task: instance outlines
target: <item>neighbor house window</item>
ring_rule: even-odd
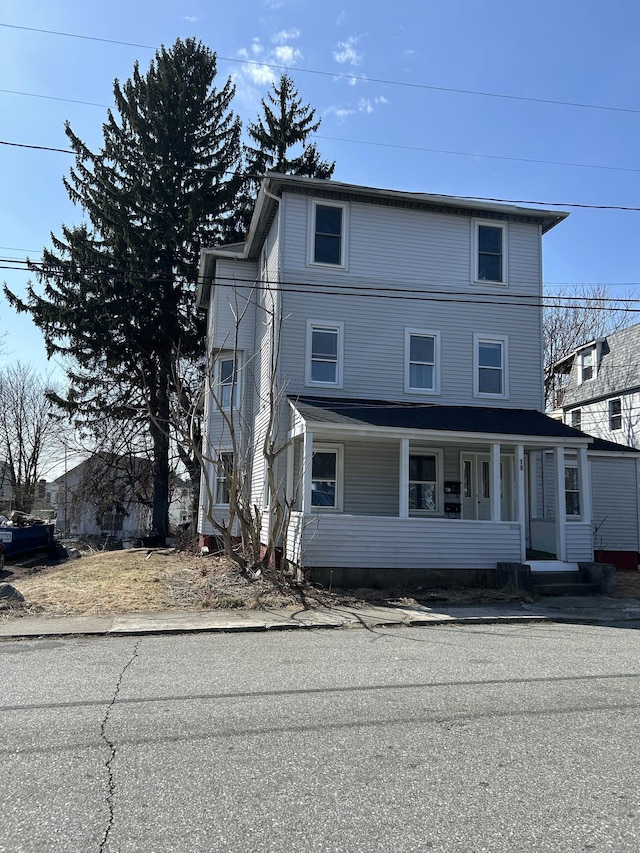
[[[343,323],[332,324],[312,321],[308,321],[307,330],[306,384],[313,385],[342,386],[342,379]]]
[[[215,473],[215,503],[218,505],[228,505],[231,485],[231,480],[233,473],[233,452],[223,451],[219,453]]]
[[[609,428],[613,431],[622,429],[622,419],[621,400],[619,399],[609,400],[608,408],[609,406]]]
[[[310,263],[342,267],[346,266],[346,233],[347,205],[338,203],[322,203],[312,199],[311,206],[311,223],[310,232],[311,236],[310,257]]]
[[[237,361],[232,357],[223,357],[218,359],[217,393],[218,403],[223,410],[227,410],[238,405],[240,377],[237,368]]]
[[[595,348],[592,347],[581,352],[579,364],[580,366],[580,382],[584,382],[593,378],[595,374]]]
[[[506,283],[506,250],[505,241],[506,229],[504,225],[492,225],[475,222],[475,240],[474,261],[475,265],[474,280],[478,281],[501,284]]]
[[[571,426],[576,429],[581,429],[581,409],[576,409],[571,412]]]
[[[410,392],[436,393],[438,389],[439,333],[425,332],[410,329],[405,331],[405,391]]]
[[[409,455],[409,511],[425,513],[437,513],[439,509],[438,458],[436,454]]]
[[[579,482],[578,469],[577,465],[565,465],[565,494],[566,516],[576,518],[580,516],[580,505]]]
[[[313,451],[311,479],[312,480],[311,505],[316,508],[335,509],[341,509],[341,494],[342,450],[341,446],[331,446],[317,445]]]
[[[506,363],[507,365],[507,338],[486,338],[475,335],[475,369],[474,373],[475,385],[474,392],[477,396],[506,397],[508,393]]]

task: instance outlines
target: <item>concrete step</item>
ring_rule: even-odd
[[[584,578],[583,573],[579,571],[539,571],[531,572],[531,582],[533,587],[536,588],[541,585],[564,583],[570,584],[583,582]]]

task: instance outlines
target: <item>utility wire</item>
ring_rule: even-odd
[[[216,54],[218,60],[261,68],[266,67],[278,70],[303,73],[365,83],[375,83],[424,90],[536,103],[634,114],[640,114],[640,109],[534,97],[467,89],[431,85],[422,83],[381,78],[331,71],[325,71],[238,58],[227,57]],[[64,37],[139,48],[157,51],[156,46],[46,29],[4,23],[0,23],[1,27]]]
[[[493,197],[454,195],[441,193],[425,195],[436,195],[441,198],[456,200],[502,203],[515,205],[519,204],[554,207],[568,207],[580,209],[613,210],[632,212],[640,212],[640,207],[617,205],[603,205],[558,201],[547,201],[520,199],[508,199]],[[11,142],[0,139],[0,145],[14,146],[28,149],[43,150],[71,154],[76,154],[71,150],[39,145]],[[214,168],[201,170],[234,176],[242,173],[245,177],[262,178],[265,176],[241,172],[241,170],[226,170],[222,172]],[[332,182],[328,180],[326,186],[331,186]],[[413,195],[420,195],[420,193],[413,193]]]

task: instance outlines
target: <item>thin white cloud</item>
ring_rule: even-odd
[[[275,74],[273,69],[267,65],[253,61],[246,64],[243,68],[243,72],[255,85],[271,85],[275,80]]]
[[[301,51],[288,45],[282,45],[275,48],[273,53],[279,64],[290,66],[294,64],[296,60],[302,56]]]
[[[334,106],[330,106],[325,110],[325,114],[331,114],[335,115],[338,119],[343,120],[350,115],[354,114],[357,110]]]
[[[358,111],[363,112],[369,114],[373,112],[373,107],[370,100],[366,98],[361,98],[358,104]]]
[[[260,42],[259,38],[254,38],[251,45],[251,50],[254,55],[259,55],[264,52],[264,48]]]
[[[200,19],[196,16],[184,16],[183,19],[184,20],[190,23],[194,23],[198,21]]]
[[[374,99],[374,103],[379,105],[383,105],[389,103],[388,99],[383,96],[378,96]]]
[[[360,38],[352,36],[345,41],[338,42],[338,50],[332,52],[334,60],[340,64],[348,64],[352,66],[359,66],[362,62],[362,54],[356,50],[356,46]]]
[[[298,39],[301,35],[300,30],[296,28],[293,28],[288,30],[283,30],[277,33],[272,36],[271,41],[275,44],[281,44]]]

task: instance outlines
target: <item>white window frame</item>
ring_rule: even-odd
[[[311,467],[309,474],[311,480],[313,481],[313,457],[317,453],[331,453],[335,455],[336,459],[336,471],[335,502],[335,506],[320,506],[311,504],[311,509],[313,512],[332,513],[339,513],[343,512],[343,493],[344,471],[344,445],[335,443],[314,442]]]
[[[434,511],[419,509],[409,509],[409,513],[411,517],[439,517],[444,516],[444,503],[443,450],[435,448],[410,446],[409,451],[408,487],[410,490],[412,482],[423,482],[410,480],[410,461],[411,457],[420,457],[431,456],[435,457],[436,469],[436,485],[437,505]],[[408,506],[410,503],[410,499],[408,499]]]
[[[223,467],[220,463],[224,456],[227,455],[231,457],[231,464],[233,468],[233,453],[232,449],[218,449],[216,462],[214,468],[214,506],[219,507],[225,507],[229,506],[228,495],[226,501],[219,500],[222,488],[225,488],[228,492],[225,481],[227,477],[223,478]]]
[[[473,234],[472,239],[472,281],[476,284],[487,286],[508,286],[508,230],[506,222],[498,222],[486,219],[472,221]],[[502,232],[501,276],[500,280],[479,279],[479,261],[480,251],[479,230],[482,226],[487,227],[496,228]]]
[[[241,395],[241,379],[242,375],[241,366],[242,362],[240,353],[226,352],[222,352],[216,357],[214,386],[215,394],[219,408],[223,411],[230,411],[231,408],[238,409],[240,405]],[[222,365],[227,362],[232,362],[234,366],[231,383],[222,384]],[[224,401],[225,388],[233,389],[228,393],[233,394],[233,398],[228,401]]]
[[[474,333],[473,374],[474,372],[473,381],[474,385],[473,390],[474,397],[485,399],[507,399],[509,396],[509,349],[508,345],[509,341],[508,336],[482,335],[484,334]],[[502,393],[498,393],[484,392],[480,390],[480,373],[479,352],[480,345],[484,343],[498,343],[502,345]]]
[[[343,270],[347,269],[349,221],[349,205],[345,202],[312,198],[309,202],[308,217],[308,235],[307,260],[309,265],[316,266],[329,270]],[[317,206],[338,208],[342,210],[340,245],[340,262],[336,264],[317,261],[315,257],[316,215]]]
[[[405,347],[404,351],[405,361],[404,384],[406,393],[426,395],[436,395],[440,393],[440,331],[411,328],[405,328]],[[434,343],[433,384],[431,388],[427,388],[415,387],[411,385],[411,361],[410,354],[412,337],[425,337],[432,338]]]
[[[305,366],[305,385],[315,387],[342,388],[343,384],[344,342],[344,322],[313,320],[307,320]],[[312,380],[312,350],[313,332],[317,330],[323,330],[335,332],[337,336],[336,380],[331,382]]]
[[[615,398],[608,401],[609,430],[613,432],[618,431],[622,429],[622,398]],[[614,404],[618,404],[618,411],[614,412],[613,410]],[[614,419],[618,420],[618,426],[614,426]]]
[[[579,374],[579,384],[581,384],[592,379],[596,378],[597,372],[597,350],[595,346],[587,347],[580,351],[578,356]],[[585,377],[585,369],[584,360],[586,355],[591,354],[591,376]]]
[[[580,469],[577,458],[570,456],[565,458],[565,480],[564,484],[565,504],[565,515],[568,521],[580,521],[582,518],[582,502]],[[567,512],[567,494],[577,494],[578,498],[578,513],[571,513]],[[575,488],[567,489],[567,474],[570,470],[575,472]]]

